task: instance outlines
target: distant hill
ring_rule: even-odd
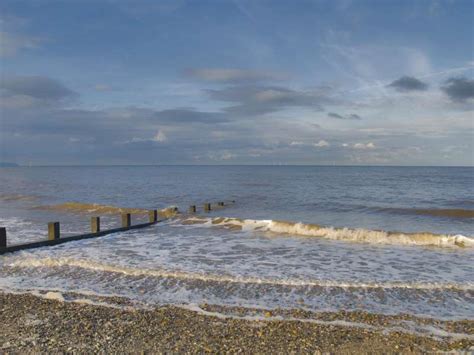
[[[0,167],[19,167],[19,165],[15,163],[4,162],[0,162]]]

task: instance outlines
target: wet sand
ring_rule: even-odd
[[[342,353],[385,353],[389,352],[416,353],[424,352],[474,349],[474,339],[436,338],[395,331],[384,332],[382,326],[386,323],[413,320],[412,316],[384,316],[358,312],[321,313],[317,315],[302,311],[263,311],[263,318],[259,320],[249,318],[258,311],[239,308],[226,309],[216,306],[200,306],[205,311],[200,313],[191,310],[170,306],[153,309],[139,309],[127,307],[127,301],[117,299],[114,304],[120,308],[46,299],[27,294],[17,295],[0,293],[0,352],[119,352],[177,352],[196,353],[209,352],[280,353],[284,352],[303,353],[333,352]],[[442,325],[445,330],[457,333],[474,334],[474,321],[441,322],[427,319],[417,319],[418,323]],[[323,322],[281,320],[278,316],[295,317],[308,320],[315,319]],[[369,327],[353,327],[340,325],[340,321],[363,323]],[[225,316],[229,312],[242,318]]]

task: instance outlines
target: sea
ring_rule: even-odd
[[[107,236],[0,255],[0,288],[1,292],[45,294],[49,292],[77,294],[83,299],[121,297],[140,307],[171,305],[190,307],[202,304],[257,309],[298,309],[313,312],[360,311],[388,315],[406,314],[443,320],[474,320],[474,167],[261,166],[91,166],[87,167],[34,167],[0,168],[0,226],[6,227],[9,246],[47,238],[47,222],[60,221],[62,237],[90,232],[90,216],[101,216],[103,229],[120,226],[120,213],[132,212],[132,225],[147,220],[146,210],[178,208],[179,213],[147,228],[115,233]],[[188,214],[189,205],[197,205],[197,214]],[[213,204],[210,213],[203,210],[204,202]]]

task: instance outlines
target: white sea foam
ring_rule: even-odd
[[[137,302],[133,302],[133,307],[129,305],[123,305],[114,303],[110,298],[115,297],[121,297],[117,295],[113,295],[101,294],[89,291],[82,291],[74,290],[72,294],[69,290],[61,289],[57,289],[51,290],[47,288],[42,288],[38,287],[35,289],[18,289],[18,290],[9,288],[3,289],[0,284],[0,292],[7,294],[13,294],[17,295],[30,294],[40,298],[62,302],[67,302],[97,306],[126,310],[141,309],[145,309],[149,310],[153,308]]]
[[[213,218],[191,217],[181,222],[185,224],[201,224],[205,226],[219,226],[230,229],[237,229],[277,233],[310,237],[318,237],[327,239],[375,244],[405,245],[422,246],[449,247],[459,247],[474,248],[474,238],[461,235],[451,235],[435,234],[427,232],[412,233],[394,232],[379,230],[370,230],[359,228],[341,228],[329,227],[313,224],[307,224],[299,222],[292,222],[272,220],[258,220],[220,217]]]
[[[25,243],[29,242],[36,241],[43,235],[45,234],[45,230],[42,230],[38,225],[26,220],[16,217],[0,217],[0,226],[5,227],[8,233],[8,243],[11,244]]]
[[[50,291],[44,295],[44,298],[51,300],[56,300],[62,302],[66,301],[65,300],[63,296],[60,292],[56,292]]]
[[[164,278],[170,278],[190,281],[211,282],[219,282],[243,284],[258,284],[297,287],[327,287],[352,288],[411,289],[433,290],[444,289],[449,289],[470,291],[474,289],[474,283],[465,283],[461,284],[453,283],[399,282],[383,282],[379,283],[361,282],[349,282],[330,280],[278,279],[258,277],[222,275],[203,273],[192,273],[194,272],[160,269],[138,268],[108,264],[95,261],[63,257],[58,258],[46,257],[37,258],[33,257],[25,257],[15,260],[7,265],[13,267],[33,268],[38,267],[75,267],[84,269],[104,272],[117,273],[133,276],[144,276]]]
[[[393,325],[389,324],[383,327],[376,326],[364,323],[342,320],[333,320],[329,321],[309,318],[301,318],[282,316],[271,316],[267,317],[259,315],[237,315],[208,311],[203,309],[197,305],[193,304],[187,305],[179,305],[180,308],[186,309],[202,315],[224,319],[234,319],[250,321],[268,322],[275,321],[298,322],[335,326],[357,328],[375,331],[381,331],[384,333],[401,332],[410,334],[438,339],[442,338],[463,339],[474,340],[474,335],[468,334],[450,332],[440,328],[435,327],[431,325],[419,324],[412,321],[409,322],[405,321],[398,322]]]
[[[438,339],[449,338],[459,340],[464,339],[473,340],[474,336],[470,334],[450,332],[443,328],[441,324],[435,325],[419,323],[414,320],[393,320],[387,323],[383,326],[377,326],[361,322],[348,321],[343,319],[329,320],[323,320],[315,318],[301,318],[284,315],[275,315],[265,316],[261,314],[269,309],[263,308],[259,309],[260,314],[254,315],[243,315],[233,314],[231,309],[227,312],[208,311],[200,307],[198,304],[192,303],[188,304],[167,304],[183,309],[208,317],[214,317],[220,319],[231,319],[255,322],[256,325],[274,321],[310,323],[326,326],[332,326],[364,329],[370,331],[379,331],[385,334],[389,334],[393,332],[401,332],[424,337],[428,337]],[[19,294],[30,293],[38,297],[51,300],[74,303],[125,310],[133,310],[137,309],[150,310],[154,308],[140,303],[134,303],[134,306],[117,304],[102,295],[89,292],[75,292],[71,294],[65,290],[56,290],[39,292],[39,290],[16,292],[10,289],[7,293]],[[99,297],[99,299],[90,299],[91,296]],[[318,312],[313,315],[317,316]]]

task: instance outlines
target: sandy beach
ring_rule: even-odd
[[[304,353],[332,352],[336,353],[391,352],[412,353],[455,350],[464,351],[473,349],[474,321],[457,321],[443,322],[427,319],[418,319],[417,323],[441,326],[449,332],[471,335],[470,339],[426,336],[396,330],[386,331],[382,326],[392,322],[413,321],[412,316],[385,316],[356,312],[321,313],[317,315],[301,311],[265,311],[262,318],[248,316],[253,310],[232,308],[233,317],[226,316],[227,311],[221,307],[202,305],[199,311],[170,306],[151,309],[138,309],[127,306],[127,302],[117,298],[113,307],[48,299],[26,294],[0,294],[0,320],[3,329],[0,335],[0,349],[4,352],[54,352],[58,351],[87,352],[175,352],[198,353],[207,352],[218,353],[222,352],[265,353],[285,352]],[[281,316],[287,318],[296,317],[302,320],[283,320]]]

